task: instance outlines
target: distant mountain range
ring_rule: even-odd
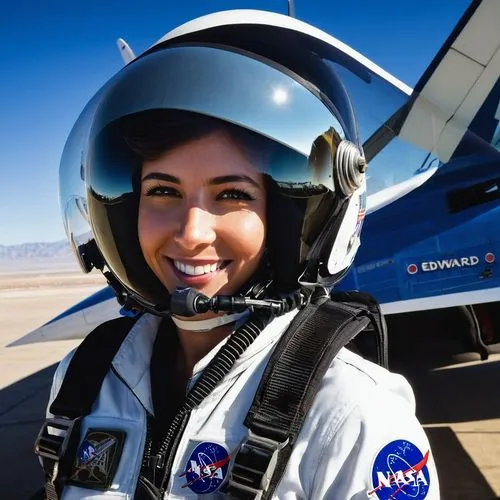
[[[12,245],[0,245],[0,260],[36,259],[56,258],[72,256],[72,252],[67,241],[62,239],[61,241],[46,243],[48,242],[27,243]]]
[[[62,240],[55,242],[46,242],[26,243],[14,245],[0,245],[0,272],[36,271],[47,270],[53,271],[59,269],[63,270],[80,269],[67,240]]]

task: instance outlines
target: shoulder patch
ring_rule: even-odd
[[[368,493],[369,498],[382,500],[410,498],[417,500],[425,499],[429,490],[431,480],[427,465],[429,450],[424,454],[411,442],[404,440],[395,440],[383,447],[376,456],[372,467],[371,476],[372,488]]]
[[[114,430],[89,428],[77,451],[77,456],[70,475],[69,483],[81,487],[104,490],[110,489],[121,455],[126,434],[122,431]]]
[[[186,482],[182,487],[187,487],[197,494],[208,494],[217,490],[224,482],[227,476],[230,460],[229,454],[225,448],[219,444],[208,442],[201,442],[193,450],[185,466],[184,472],[179,475],[179,477],[185,477]]]

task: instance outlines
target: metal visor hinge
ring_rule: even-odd
[[[242,444],[235,458],[228,483],[227,490],[231,498],[246,500],[260,500],[264,495],[270,484],[278,463],[278,459],[280,454],[289,442],[289,438],[282,442],[260,436],[250,431],[248,438]]]

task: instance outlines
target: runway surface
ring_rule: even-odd
[[[393,370],[402,372],[411,380],[417,399],[417,413],[429,436],[439,472],[443,500],[487,500],[500,498],[500,355],[492,355],[488,361],[481,362],[473,355],[461,355],[452,347],[440,345],[436,350],[431,344],[426,348],[415,349],[412,342],[400,342],[392,354]],[[42,474],[32,450],[32,444],[42,422],[51,379],[56,363],[71,349],[77,345],[76,341],[54,342],[11,348],[5,346],[103,286],[94,278],[82,279],[80,275],[70,278],[59,276],[56,282],[53,277],[31,279],[32,286],[26,286],[26,280],[5,282],[5,276],[0,276],[0,479],[2,500],[27,499],[42,483]]]

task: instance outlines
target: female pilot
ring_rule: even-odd
[[[89,409],[73,421],[78,428],[75,446],[65,448],[71,466],[65,473],[56,459],[46,468],[48,497],[69,499],[252,498],[298,499],[439,498],[438,480],[426,435],[414,415],[415,400],[407,381],[343,348],[327,368],[285,462],[276,453],[289,444],[255,436],[246,425],[247,414],[276,345],[311,294],[331,288],[349,269],[358,247],[365,198],[364,161],[351,103],[332,63],[338,55],[328,35],[294,19],[260,11],[233,11],[206,16],[174,30],[112,78],[93,100],[92,124],[85,144],[82,177],[85,181],[88,215],[97,252],[82,244],[79,256],[88,268],[99,266],[128,308],[138,312],[127,327]],[[83,391],[77,389],[71,354],[62,361],[54,378],[49,416],[66,422],[54,401],[65,384],[73,389],[72,398],[83,398]],[[114,326],[105,323],[99,331],[99,345],[85,359],[91,376]],[[259,457],[272,450],[259,476]],[[295,385],[293,366],[285,386]],[[61,177],[69,174],[63,161]],[[279,468],[278,480],[268,479]]]

